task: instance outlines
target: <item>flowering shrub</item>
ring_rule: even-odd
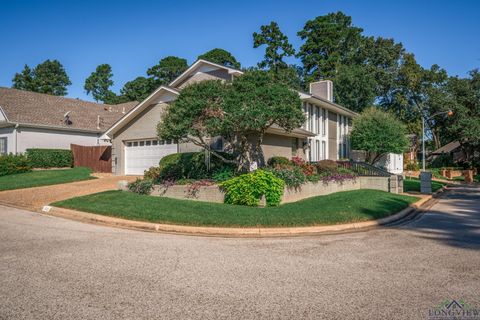
[[[137,178],[136,181],[132,182],[128,184],[128,189],[132,192],[139,193],[137,194],[147,195],[151,193],[154,184],[152,180],[148,179],[141,179]]]
[[[261,197],[265,196],[267,206],[276,206],[280,204],[284,189],[284,181],[278,178],[271,172],[263,170],[256,170],[256,171],[233,178],[224,182],[220,186],[225,190],[225,203],[232,204],[252,206],[258,206]]]
[[[290,188],[298,188],[306,182],[306,176],[299,167],[295,167],[289,166],[291,167],[279,167],[271,169],[270,168],[270,172],[278,178],[284,181],[286,186]]]
[[[323,161],[319,161],[316,165],[317,172],[320,174],[327,173],[332,174],[337,172],[338,171],[338,167],[336,162],[332,160],[321,160]]]
[[[294,165],[299,166],[301,166],[305,164],[305,159],[304,161],[301,157],[295,156],[293,158],[292,156],[292,161]]]
[[[304,175],[308,177],[309,176],[315,175],[317,172],[316,168],[313,165],[305,163],[306,164],[301,165],[301,168]]]

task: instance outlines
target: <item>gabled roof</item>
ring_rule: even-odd
[[[456,149],[460,147],[460,142],[458,141],[453,141],[432,152],[431,155],[435,155],[445,153],[450,153],[456,150]]]
[[[209,66],[214,68],[227,70],[229,74],[243,74],[243,72],[237,69],[231,68],[205,60],[200,59],[193,63],[190,67],[174,80],[170,84],[169,86],[161,86],[140,103],[122,118],[113,124],[105,133],[106,136],[110,136],[122,128],[126,124],[158,99],[165,94],[169,94],[177,96],[179,95],[179,90],[175,87],[177,86],[186,80],[198,70],[201,66]]]
[[[173,88],[165,86],[161,86],[152,93],[145,99],[133,108],[125,115],[114,123],[112,125],[104,134],[106,136],[110,136],[114,133],[121,129],[123,126],[129,122],[144,110],[156,100],[165,94],[169,94],[175,96],[179,96],[179,91]]]
[[[133,108],[138,102],[129,102],[116,105],[110,105],[94,103],[81,100],[62,97],[15,89],[0,87],[0,109],[4,116],[5,120],[2,124],[18,124],[30,126],[46,127],[80,131],[103,132],[119,119]],[[71,124],[65,123],[65,115],[67,111]]]
[[[122,118],[116,122],[105,132],[105,136],[110,136],[115,133],[128,123],[149,106],[154,103],[165,94],[174,95],[164,102],[175,100],[180,93],[180,89],[179,86],[187,80],[198,71],[201,67],[211,67],[215,69],[221,69],[225,70],[232,75],[240,75],[244,73],[240,70],[232,68],[205,60],[199,59],[194,63],[185,71],[167,86],[161,86],[129,112]],[[338,113],[350,116],[356,116],[356,113],[346,108],[317,96],[305,92],[297,91],[301,99],[314,102],[321,105],[326,108]],[[287,134],[300,136],[301,137],[313,136],[314,134],[308,131],[299,128]],[[276,128],[270,128],[280,135],[284,131]]]
[[[240,70],[228,67],[202,59],[199,59],[194,63],[186,70],[169,84],[169,87],[176,87],[180,84],[185,80],[201,66],[203,66],[208,65],[213,67],[216,68],[227,70],[229,74],[235,74],[240,75],[244,73]]]

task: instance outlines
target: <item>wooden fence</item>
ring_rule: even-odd
[[[73,154],[74,162],[74,167],[89,167],[95,172],[109,173],[112,172],[111,151],[111,146],[84,146],[72,144],[70,145]]]

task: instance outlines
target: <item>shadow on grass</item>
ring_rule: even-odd
[[[415,231],[417,237],[441,242],[451,246],[467,249],[480,250],[480,186],[475,186],[461,185],[454,188],[441,196],[442,202],[434,206],[432,210],[425,212],[420,219],[408,224],[397,227],[406,230]]]

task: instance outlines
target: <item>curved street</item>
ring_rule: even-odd
[[[430,210],[404,225],[356,233],[292,238],[244,239],[187,236],[133,231],[80,223],[0,205],[0,319],[428,319],[429,311],[446,299],[463,300],[480,310],[480,186],[461,186],[447,192]]]

